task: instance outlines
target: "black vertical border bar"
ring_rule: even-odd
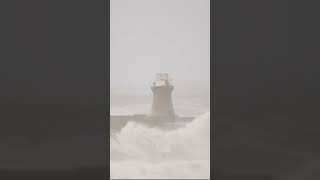
[[[213,38],[212,33],[213,35],[213,3],[214,2],[210,1],[210,87],[210,115],[211,113],[210,118],[210,179],[215,179],[215,169],[213,165],[214,159],[214,132],[215,134],[214,127],[215,113],[214,109],[215,105],[214,102],[214,97],[215,93],[214,92],[215,90],[213,85],[214,79],[214,71],[213,73],[214,66],[213,68],[214,62]]]
[[[2,30],[6,31],[1,38],[1,44],[3,48],[1,53],[0,78],[1,86],[0,95],[1,143],[7,143],[3,141],[8,137],[17,135],[33,142],[33,140],[40,144],[46,144],[48,138],[55,138],[59,135],[68,138],[74,135],[79,135],[84,130],[99,129],[99,148],[85,154],[85,159],[89,159],[89,164],[82,164],[89,167],[78,167],[78,163],[74,163],[74,170],[55,168],[42,168],[51,163],[49,160],[40,167],[25,170],[26,165],[38,167],[38,163],[32,161],[20,163],[22,161],[4,161],[0,170],[0,179],[6,180],[13,179],[70,179],[98,179],[110,179],[109,170],[109,159],[110,152],[109,135],[110,127],[108,122],[109,112],[109,88],[110,84],[108,76],[110,68],[109,64],[110,60],[110,0],[98,0],[88,1],[74,0],[58,1],[52,0],[48,1],[35,0],[31,1],[11,1],[3,6],[9,13],[2,16],[6,19],[2,22]],[[83,70],[87,65],[91,65],[94,60],[93,67],[99,67],[94,77],[85,77],[91,79],[83,81]],[[81,146],[91,148],[87,142],[81,140],[69,146]],[[85,87],[91,84],[84,84],[93,80],[94,90],[88,88],[89,93],[78,87]],[[99,159],[98,167],[91,168],[91,161]],[[94,123],[85,117],[90,115],[96,115]],[[42,158],[40,154],[32,153],[31,158],[35,159]],[[74,63],[74,56],[84,60],[78,64]],[[10,157],[14,151],[8,151],[0,155]],[[92,41],[87,37],[94,36],[92,46],[84,43]],[[83,104],[85,109],[94,106],[98,109],[83,111]],[[77,125],[79,117],[84,117],[85,121]],[[87,47],[98,48],[93,51],[86,52]],[[60,156],[59,152],[52,152],[50,156]],[[15,165],[12,167],[5,167],[6,163]],[[47,124],[57,124],[55,126],[48,128]],[[64,159],[55,163],[63,165]],[[72,53],[73,43],[77,45]],[[73,42],[76,38],[80,42]],[[100,34],[91,34],[96,31]],[[94,64],[100,62],[101,66]],[[77,31],[73,30],[86,27]],[[74,83],[68,80],[78,81]],[[14,141],[7,139],[9,143]],[[100,163],[100,158],[103,164]]]
[[[215,0],[210,2],[210,63],[211,113],[211,175],[212,179],[236,178],[243,179],[254,177],[259,180],[259,177],[268,178],[274,175],[267,168],[263,168],[262,164],[282,170],[278,163],[263,162],[253,163],[258,154],[267,154],[263,160],[270,158],[277,159],[272,155],[268,155],[264,150],[253,150],[255,146],[254,140],[256,135],[254,130],[264,123],[270,126],[274,124],[274,128],[285,136],[288,130],[277,125],[277,120],[272,118],[277,116],[277,109],[281,108],[281,102],[287,103],[285,98],[295,98],[303,102],[299,96],[303,88],[302,82],[286,83],[294,78],[295,72],[298,67],[289,55],[288,16],[289,3],[287,0],[277,1],[261,1],[247,0],[243,1],[229,0]],[[281,115],[293,118],[293,114],[304,109],[300,104],[288,104],[288,106],[283,106],[287,111],[282,110]],[[245,125],[249,128],[232,131],[231,123]],[[275,96],[284,92],[297,91],[294,93],[279,98]],[[247,143],[250,148],[241,145],[241,132]],[[241,148],[238,154],[232,152],[237,147]],[[226,114],[230,115],[227,123],[223,117]],[[269,140],[276,140],[278,136],[272,136]],[[262,118],[272,116],[268,121]],[[294,52],[290,43],[290,53]],[[297,112],[291,113],[293,108]],[[233,162],[238,165],[232,167]],[[257,167],[263,170],[256,171]],[[300,93],[295,89],[301,89]],[[259,126],[256,124],[260,121]]]
[[[110,132],[110,71],[110,46],[110,4],[110,0],[106,0],[107,7],[106,10],[106,15],[105,32],[106,30],[105,36],[105,40],[106,46],[105,50],[106,54],[105,53],[106,65],[106,72],[107,78],[106,78],[108,82],[106,82],[108,91],[106,97],[106,101],[108,106],[106,108],[106,124],[107,128],[106,139],[107,149],[106,170],[107,168],[106,174],[106,178],[109,179],[110,179],[110,140],[109,136]]]

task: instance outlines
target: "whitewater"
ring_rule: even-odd
[[[161,130],[156,128],[149,128],[137,123],[130,122],[118,133],[110,135],[110,171],[111,179],[210,179],[210,112],[206,112],[195,118],[196,119],[184,127],[170,131]]]

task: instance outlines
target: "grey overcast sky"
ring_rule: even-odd
[[[182,92],[188,90],[188,93],[209,93],[210,75],[210,0],[111,0],[110,34],[111,78],[111,93],[120,92],[130,92],[142,94],[149,93],[149,86],[154,79],[157,72],[167,72],[173,78],[176,85],[176,92]]]

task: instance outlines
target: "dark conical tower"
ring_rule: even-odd
[[[153,94],[152,112],[151,115],[153,117],[157,117],[174,118],[175,116],[172,99],[172,92],[174,88],[174,87],[172,83],[169,79],[169,77],[167,73],[159,73],[157,74],[156,75],[156,79],[151,87]]]

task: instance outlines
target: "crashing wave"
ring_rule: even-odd
[[[148,128],[142,125],[132,122],[128,123],[118,134],[112,134],[110,138],[111,154],[111,178],[137,178],[142,179],[149,178],[170,178],[168,179],[181,178],[185,179],[192,178],[209,178],[210,174],[210,113],[208,112],[200,116],[184,127],[173,131],[165,131],[154,128]]]

